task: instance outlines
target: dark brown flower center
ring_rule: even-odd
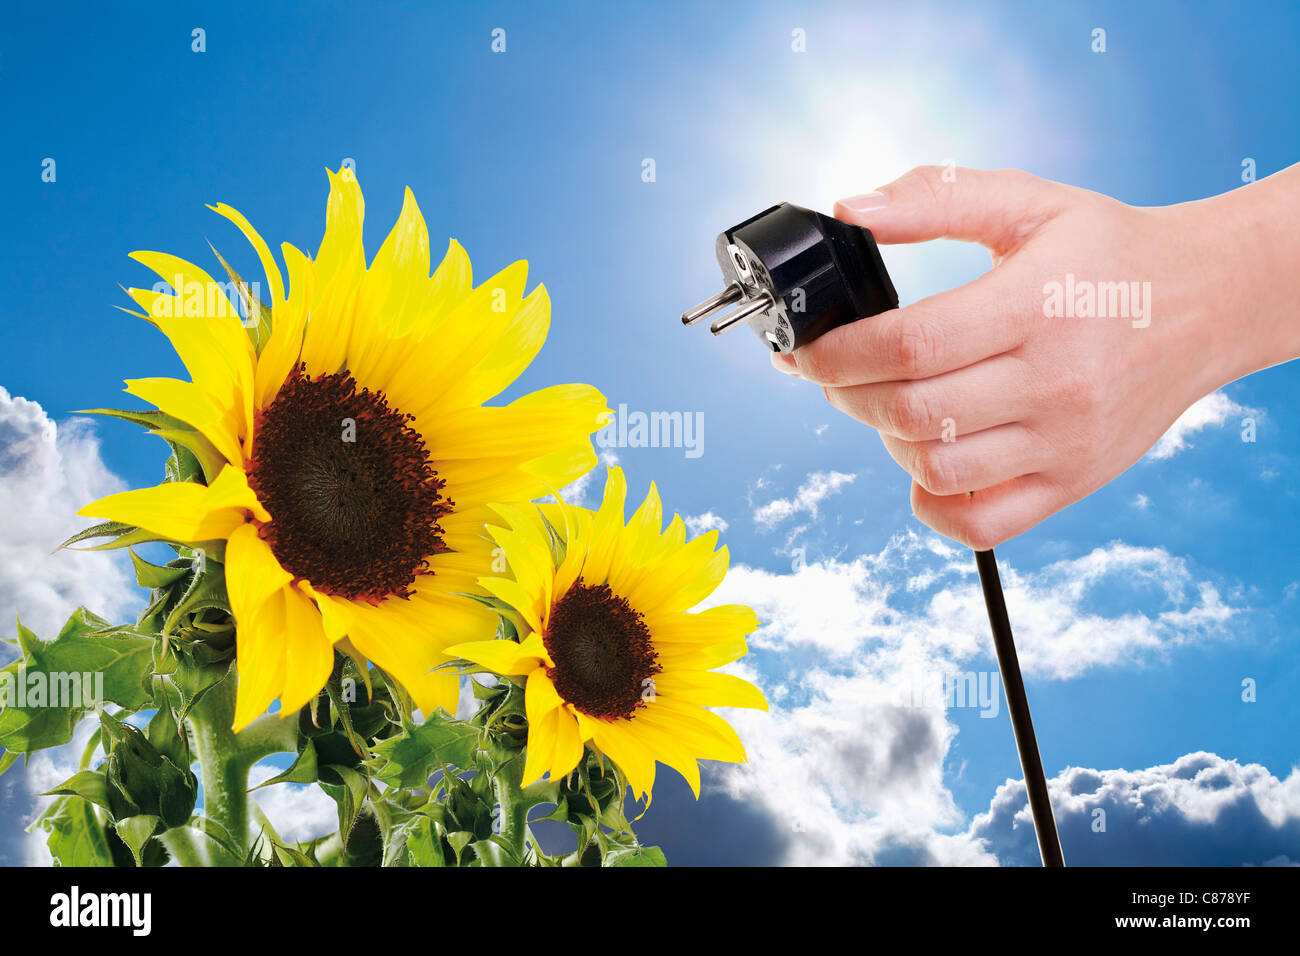
[[[390,407],[382,391],[362,390],[346,371],[309,378],[301,366],[290,375],[272,402],[256,415],[254,453],[248,467],[248,481],[272,519],[260,532],[283,567],[296,577],[306,579],[315,589],[347,599],[376,603],[392,595],[410,597],[410,587],[430,556],[446,550],[439,521],[453,510],[453,503],[440,495],[444,482],[435,471],[423,439],[409,424],[412,418]]]
[[[561,697],[588,716],[606,719],[628,718],[654,696],[653,677],[661,671],[649,632],[640,613],[634,610],[625,599],[614,594],[608,585],[588,586],[580,578],[553,607],[543,642],[555,666],[547,671]]]

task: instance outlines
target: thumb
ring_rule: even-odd
[[[1028,237],[1028,226],[1042,221],[1054,212],[1060,195],[1052,183],[1019,170],[976,170],[944,165],[917,167],[877,191],[837,201],[833,213],[841,220],[870,229],[877,241],[884,243],[909,243],[944,238],[978,242],[999,255],[1009,251]]]

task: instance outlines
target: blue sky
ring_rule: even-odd
[[[678,862],[1030,862],[999,787],[1020,775],[1004,709],[992,720],[967,707],[899,708],[884,698],[901,665],[984,673],[993,669],[966,552],[945,547],[909,515],[907,482],[871,432],[826,406],[818,390],[776,374],[755,340],[681,329],[676,316],[719,284],[712,244],[716,232],[779,200],[828,210],[836,198],[871,189],[922,163],[1016,167],[1147,206],[1195,199],[1239,186],[1245,157],[1265,176],[1300,159],[1295,56],[1300,10],[1286,3],[1233,4],[867,4],[569,6],[225,3],[132,4],[78,11],[24,4],[0,41],[0,119],[10,146],[0,153],[0,256],[9,269],[0,368],[5,504],[23,510],[0,589],[3,619],[84,599],[126,614],[123,580],[102,558],[71,565],[36,548],[67,536],[79,491],[155,483],[163,446],[126,425],[69,421],[74,409],[126,403],[121,379],[181,372],[163,337],[111,306],[128,304],[116,286],[153,282],[126,253],[156,248],[213,266],[208,239],[246,276],[258,269],[233,227],[202,206],[220,201],[240,208],[267,238],[314,250],[324,225],[325,169],[352,158],[367,197],[367,249],[376,250],[411,186],[435,237],[459,238],[482,277],[521,257],[553,298],[552,335],[516,390],[587,380],[630,409],[703,416],[702,455],[675,448],[611,448],[640,493],[653,478],[673,511],[721,518],[738,571],[725,587],[770,622],[744,666],[779,702],[770,718],[743,717],[754,760],[748,770],[715,769],[699,806],[670,772],[640,830]],[[1091,809],[1147,807],[1157,791],[1172,810],[1111,816],[1180,863],[1300,859],[1296,610],[1299,435],[1286,425],[1300,371],[1282,366],[1228,387],[1164,447],[1105,488],[999,550],[1047,772],[1075,791],[1061,824],[1067,857],[1104,863],[1137,837],[1089,830]],[[903,302],[970,280],[989,266],[984,251],[952,242],[883,250]],[[18,818],[3,813],[0,850],[17,860]],[[0,780],[0,804],[26,800],[17,770]],[[1228,839],[1227,803],[1256,826]],[[16,572],[19,554],[31,554],[44,589]],[[506,53],[491,52],[491,30],[506,29]],[[1241,702],[1244,678],[1257,680],[1257,702]],[[206,30],[206,53],[191,51],[193,28]],[[1245,417],[1257,421],[1257,441],[1240,441]],[[1106,29],[1106,53],[1090,50],[1096,27]],[[57,161],[56,182],[40,179],[45,157]],[[806,53],[791,50],[794,29],[806,31]]]

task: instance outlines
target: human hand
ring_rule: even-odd
[[[773,354],[775,367],[821,385],[830,404],[878,430],[889,453],[913,478],[911,507],[926,525],[979,551],[993,547],[1092,492],[1137,462],[1191,403],[1244,374],[1300,354],[1300,340],[1287,304],[1297,296],[1295,222],[1300,166],[1215,199],[1162,208],[1135,208],[1101,195],[1010,170],[986,171],[921,166],[875,193],[837,203],[836,217],[871,229],[880,243],[918,242],[943,237],[979,242],[991,251],[994,268],[973,282],[899,309],[834,329],[791,355]]]

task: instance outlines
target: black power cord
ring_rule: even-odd
[[[1042,863],[1046,867],[1061,867],[1065,865],[1027,698],[1019,665],[994,551],[975,551],[977,567],[991,628],[1003,686],[1026,787]]]
[[[715,250],[724,279],[724,291],[683,313],[682,322],[689,326],[730,307],[710,325],[715,335],[746,322],[770,350],[787,354],[836,327],[898,307],[898,298],[870,231],[791,204],[778,204],[718,235]],[[994,554],[990,550],[974,552],[1043,866],[1065,866]]]

